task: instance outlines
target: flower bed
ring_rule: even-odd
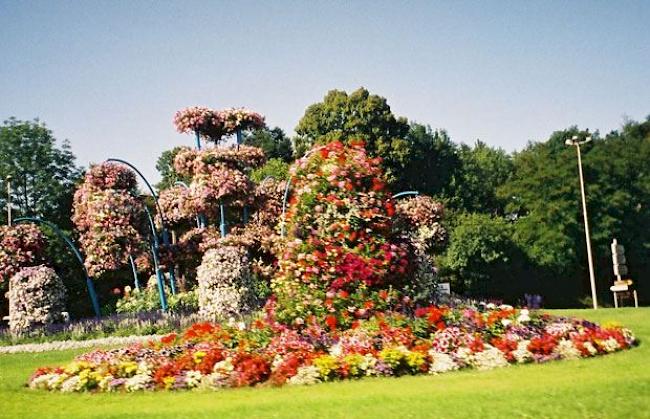
[[[347,331],[332,331],[315,323],[296,329],[278,323],[272,319],[272,310],[265,316],[247,324],[232,322],[228,324],[197,323],[178,335],[174,333],[166,336],[159,341],[112,350],[97,350],[80,356],[67,366],[38,369],[29,380],[30,388],[66,392],[95,392],[157,390],[211,389],[263,385],[308,384],[369,376],[392,376],[442,373],[459,369],[472,368],[482,370],[522,363],[538,363],[554,360],[592,357],[626,349],[637,343],[629,330],[616,326],[602,327],[590,322],[513,309],[509,306],[491,307],[483,311],[472,308],[452,308],[431,306],[418,309],[412,317],[393,312],[380,313],[368,319],[358,321]]]

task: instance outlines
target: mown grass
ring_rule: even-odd
[[[650,308],[552,311],[554,314],[573,315],[599,322],[615,321],[631,328],[644,343],[631,350],[593,359],[554,362],[543,365],[525,365],[484,372],[464,371],[437,376],[365,379],[351,382],[328,383],[310,387],[296,387],[241,389],[199,393],[193,392],[129,394],[55,394],[25,389],[24,384],[30,373],[39,366],[65,363],[80,351],[67,351],[38,354],[0,355],[0,417],[17,418],[41,417],[82,418],[98,417],[133,418],[154,417],[197,418],[253,417],[258,418],[350,418],[491,417],[574,418],[583,417],[606,418],[650,417]]]

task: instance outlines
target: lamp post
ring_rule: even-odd
[[[11,200],[12,192],[11,185],[12,177],[13,176],[9,175],[6,177],[7,189],[7,210],[8,222],[8,226],[12,226],[12,205]]]
[[[598,308],[593,259],[591,247],[589,226],[583,175],[580,146],[589,142],[592,140],[592,136],[587,136],[582,142],[577,135],[571,138],[566,140],[565,143],[568,146],[575,146],[577,154],[582,205],[584,221],[586,242],[589,268],[592,299],[594,309]]]

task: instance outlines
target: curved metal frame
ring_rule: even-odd
[[[159,202],[158,196],[146,177],[131,163],[123,159],[109,158],[106,162],[114,162],[123,164],[135,171],[148,188],[152,196],[161,219],[162,231],[162,236],[163,242],[166,246],[170,244],[169,233],[167,227],[167,221]],[[152,235],[154,239],[154,243],[153,245],[155,249],[154,262],[156,264],[157,252],[159,246],[157,234],[153,220],[153,218],[145,205],[144,207],[148,215],[152,230]],[[175,293],[175,276],[172,269],[170,271],[170,283],[173,295]],[[163,287],[161,297],[161,303],[164,312],[166,309],[166,300],[164,296],[164,289]],[[163,299],[165,300],[163,305]]]
[[[81,265],[86,279],[86,283],[96,317],[100,318],[101,314],[97,295],[94,286],[86,268],[80,252],[72,242],[54,223],[33,217],[21,217],[13,220],[15,224],[26,222],[39,223],[37,224],[45,225],[52,229],[68,246],[71,249]]]
[[[411,195],[418,196],[420,192],[416,191],[405,191],[397,194],[393,195],[393,199],[401,198],[402,197]]]
[[[158,196],[155,191],[151,185],[141,172],[132,164],[122,159],[110,158],[105,161],[110,162],[115,162],[120,163],[126,165],[136,172],[140,177],[143,181],[149,190],[153,198],[157,208],[159,214],[161,218],[161,222],[163,230],[163,240],[165,239],[166,231],[166,218],[159,203]]]

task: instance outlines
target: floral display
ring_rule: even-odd
[[[405,293],[412,298],[415,304],[431,304],[436,298],[437,278],[434,260],[435,251],[443,244],[446,238],[446,232],[441,223],[443,212],[443,205],[428,196],[420,195],[415,197],[399,200],[396,205],[396,227],[399,231],[403,239],[410,243],[413,249],[413,263],[414,267],[411,280],[406,286]]]
[[[191,204],[189,197],[189,189],[184,186],[173,186],[173,187],[163,190],[159,193],[158,202],[165,215],[167,221],[172,224],[178,224],[182,222],[196,219],[197,213]]]
[[[265,127],[265,119],[261,114],[245,108],[228,108],[220,112],[224,122],[224,126],[227,132],[233,133],[238,129],[242,130],[259,129]]]
[[[197,175],[208,175],[225,167],[230,169],[247,170],[259,167],[264,164],[266,159],[264,153],[260,148],[256,147],[242,145],[238,148],[234,147],[212,147],[200,150],[188,148],[182,149],[176,156],[174,160],[174,169],[181,175],[190,178]]]
[[[143,227],[144,204],[134,196],[137,183],[133,172],[117,164],[111,163],[105,163],[91,167],[85,177],[84,182],[75,192],[73,221],[79,233],[79,240],[85,256],[85,265],[90,276],[97,276],[107,271],[115,270],[127,264],[129,255],[139,256],[145,250],[143,238],[139,230]]]
[[[0,226],[0,286],[7,281],[23,267],[34,266],[42,263],[44,256],[44,251],[46,243],[45,237],[37,225],[29,223],[12,226]]]
[[[17,334],[25,333],[37,326],[41,326],[63,321],[65,306],[65,286],[53,269],[43,265],[21,268],[10,280],[10,286],[8,294],[9,302],[9,326],[12,333]]]
[[[383,310],[399,302],[399,290],[403,285],[410,269],[407,245],[393,237],[392,224],[395,207],[382,176],[378,159],[368,158],[363,143],[358,141],[347,147],[338,141],[316,148],[306,157],[298,161],[291,169],[293,190],[284,222],[287,236],[284,248],[278,256],[279,271],[272,281],[278,320],[301,325],[314,317],[331,328],[348,327],[354,320],[366,318],[376,310]]]
[[[264,164],[265,158],[263,151],[259,148],[247,146],[237,147],[213,147],[202,150],[184,149],[177,154],[174,161],[175,170],[181,175],[192,179],[187,188],[179,187],[173,187],[161,193],[161,205],[169,216],[169,221],[176,224],[195,218],[199,214],[209,220],[220,220],[220,205],[236,208],[241,208],[252,203],[254,199],[255,186],[249,178],[247,173],[252,169]]]
[[[199,133],[200,136],[206,139],[218,142],[224,134],[224,121],[220,112],[204,107],[195,106],[178,110],[174,116],[174,125],[179,133]]]
[[[225,318],[239,315],[252,311],[253,295],[248,259],[245,248],[237,246],[227,246],[223,245],[207,251],[204,255],[201,265],[197,268],[199,314],[209,318]]]
[[[158,340],[111,350],[97,350],[79,356],[67,366],[39,368],[29,380],[29,388],[63,392],[127,392],[161,390],[169,391],[271,385],[307,385],[336,380],[353,379],[368,376],[434,375],[461,369],[485,370],[526,363],[540,363],[554,360],[584,358],[603,355],[632,347],[637,343],[631,332],[618,326],[602,327],[589,322],[514,309],[508,306],[490,307],[483,312],[471,307],[442,307],[430,306],[419,309],[412,318],[393,312],[381,313],[356,322],[354,327],[344,331],[332,330],[314,323],[298,330],[276,322],[271,313],[246,323],[233,320],[221,325],[204,322],[195,324],[179,334],[173,333]]]
[[[203,138],[217,143],[225,136],[234,134],[238,130],[246,130],[257,129],[265,127],[264,117],[258,113],[245,108],[230,108],[222,110],[215,110],[205,107],[193,106],[177,111],[174,117],[174,124],[178,132],[183,133],[197,133]]]

